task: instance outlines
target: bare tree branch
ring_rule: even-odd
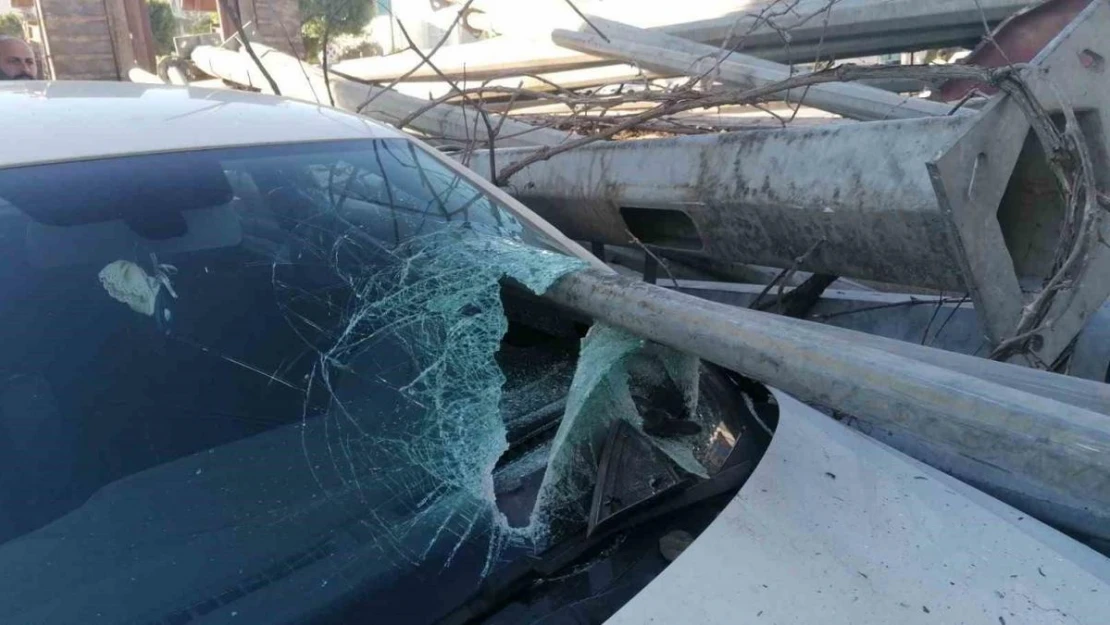
[[[224,12],[231,18],[237,34],[247,53],[263,75],[274,93],[281,96],[281,92],[276,82],[262,63],[252,47],[249,39],[244,30],[237,4],[233,7],[229,0],[219,0],[224,9]]]
[[[678,282],[668,265],[657,255],[652,251],[637,237],[626,227],[625,232],[628,236],[630,241],[638,247],[648,256],[664,269],[671,281],[674,287],[678,287]]]
[[[764,297],[769,293],[771,289],[778,285],[777,301],[782,301],[785,284],[796,271],[811,258],[826,240],[823,236],[812,244],[803,255],[795,258],[791,267],[781,271],[775,277],[761,292],[749,306],[749,308],[756,309],[761,309],[760,304]]]
[[[929,343],[931,346],[937,340],[953,317],[963,304],[967,302],[970,298],[969,294],[964,294],[952,309],[935,333]]]
[[[398,23],[402,32],[412,49],[421,57],[421,61],[408,71],[396,77],[382,90],[370,97],[356,108],[356,112],[360,113],[386,90],[391,89],[414,73],[426,64],[430,64],[429,58],[435,55],[441,47],[445,43],[460,21],[466,11],[475,0],[467,0],[463,7],[459,10],[451,24],[429,53],[425,55],[419,51],[398,19]],[[339,74],[346,78],[350,77]],[[438,72],[442,77],[442,72]]]
[[[802,318],[815,306],[823,293],[839,277],[829,274],[815,273],[810,276],[799,285],[784,295],[773,300],[765,302],[759,306],[758,310],[766,311],[773,309],[779,314],[791,317]]]
[[[1057,97],[1065,119],[1064,131],[1060,133],[1045,112],[1032,126],[1040,139],[1051,167],[1056,174],[1068,208],[1068,216],[1062,236],[1055,253],[1054,272],[1031,302],[1023,308],[1022,315],[1011,337],[999,342],[991,354],[992,359],[1005,360],[1019,353],[1030,355],[1035,346],[1031,343],[1040,332],[1052,328],[1055,321],[1047,315],[1061,293],[1075,294],[1074,285],[1080,279],[1089,260],[1091,249],[1098,240],[1100,227],[1105,214],[1101,204],[1102,192],[1098,189],[1090,150],[1071,105],[1062,98],[1057,90]]]
[[[323,75],[325,87],[328,97],[330,106],[335,107],[335,101],[331,86],[330,76],[328,64],[329,58],[329,49],[328,51],[332,19],[330,12],[325,18],[324,30],[322,40],[322,48],[321,67]]]

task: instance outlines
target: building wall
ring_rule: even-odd
[[[251,23],[256,34],[255,38],[262,43],[295,55],[299,58],[303,56],[303,43],[300,36],[301,18],[298,0],[239,0],[241,15],[244,24]],[[251,32],[249,27],[244,29]]]
[[[214,12],[218,10],[217,0],[174,0],[175,9],[189,11],[201,11]]]
[[[42,44],[45,52],[44,77],[60,80],[126,80],[128,70],[137,66],[153,72],[155,57],[153,39],[146,0],[35,0],[35,9],[38,25],[33,29],[34,39]]]
[[[41,26],[46,38],[46,65],[55,79],[85,80],[119,80],[119,75],[107,10],[102,0],[36,0]]]

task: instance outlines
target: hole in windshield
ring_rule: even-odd
[[[112,624],[239,620],[243,622],[339,622],[338,607],[407,598],[402,622],[426,622],[463,603],[490,572],[550,544],[556,525],[585,530],[608,421],[638,418],[650,405],[695,406],[698,361],[646,348],[640,340],[594,327],[583,343],[590,320],[572,319],[536,297],[555,281],[583,266],[438,157],[404,138],[211,150],[0,170],[0,485],[0,622],[79,622],[93,611]],[[709,476],[713,420],[701,420],[694,445],[675,439],[650,442],[686,474]],[[635,381],[662,371],[674,381],[665,395],[636,406]],[[435,605],[418,599],[431,582],[439,588]]]

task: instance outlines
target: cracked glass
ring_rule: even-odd
[[[529,530],[509,528],[495,502],[494,470],[508,445],[506,424],[520,425],[534,402],[557,396],[568,366],[566,357],[512,370],[518,396],[501,402],[506,377],[495,357],[508,326],[499,298],[503,279],[538,294],[560,276],[584,267],[467,180],[410,141],[392,139],[211,150],[31,167],[0,171],[0,235],[5,256],[0,276],[6,347],[0,367],[0,500],[0,620],[7,622],[70,622],[94,609],[110,622],[188,622],[248,611],[253,597],[299,597],[276,611],[304,615],[332,608],[355,588],[390,587],[401,571],[458,569],[474,580],[487,574],[511,544],[524,548]],[[505,481],[528,462],[509,465]]]
[[[556,251],[557,245],[420,145],[401,138],[238,148],[138,156],[0,170],[0,318],[5,346],[0,360],[0,622],[72,623],[94,612],[106,623],[348,622],[383,609],[391,622],[430,622],[473,595],[481,582],[509,563],[528,559],[585,527],[608,433],[616,420],[629,423],[686,475],[707,478],[724,458],[717,414],[698,403],[699,361],[611,328],[594,325],[579,343],[590,320],[566,320],[534,297],[586,263]]]

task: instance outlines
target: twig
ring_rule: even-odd
[[[328,67],[329,53],[328,48],[331,25],[331,14],[329,13],[325,18],[325,22],[322,43],[322,52],[321,67],[323,75],[325,87],[328,97],[330,106],[335,107],[335,102],[333,93],[331,88],[329,68]]]
[[[817,241],[800,257],[796,258],[793,265],[789,270],[784,278],[780,281],[778,286],[777,301],[781,302],[785,299],[784,292],[785,282],[791,279],[799,267],[807,262],[826,240],[823,236],[822,238]]]
[[[400,31],[414,52],[421,58],[423,63],[433,70],[438,76],[450,86],[453,91],[459,94],[463,93],[456,83],[449,78],[433,63],[429,57],[419,50],[415,43],[400,20],[396,21]],[[474,103],[467,95],[463,95],[463,100],[460,106],[465,107],[466,103],[474,107],[478,115],[482,116],[488,126],[488,112],[481,106]],[[399,121],[395,126],[400,128],[404,125]],[[464,128],[466,127],[464,113]],[[466,142],[470,143],[469,136]],[[536,129],[529,129],[530,132]]]
[[[431,50],[426,56],[418,51],[402,25],[401,29],[412,49],[421,57],[421,61],[408,71],[395,78],[386,86],[355,108],[356,112],[360,113],[383,93],[387,90],[391,89],[417,71],[427,63],[429,58],[437,53],[440,48],[447,40],[474,0],[468,0],[457,13],[451,24]],[[399,19],[398,25],[401,26]]]
[[[663,260],[653,252],[638,238],[628,229],[626,227],[625,231],[631,242],[641,249],[646,254],[662,267],[672,282],[674,287],[678,287],[678,282],[667,264],[663,262]]]
[[[394,124],[397,128],[403,128],[409,125],[413,121],[437,106],[459,97],[465,97],[471,95],[480,95],[484,93],[503,93],[549,99],[566,103],[575,101],[571,98],[527,89],[493,86],[481,86],[463,90],[454,90],[442,96],[433,99],[410,113]]]
[[[498,123],[497,132],[499,135],[503,126],[516,101],[518,94],[514,93],[511,97],[506,108],[502,113],[501,117]],[[491,175],[495,169],[491,168]]]
[[[304,52],[304,63],[299,63],[298,66],[305,80],[305,83],[312,92],[314,101],[320,102],[318,95],[307,70],[308,64],[308,59],[307,50],[304,50],[303,41],[301,48]],[[283,20],[277,20],[281,27],[286,41],[293,56],[300,58],[297,53],[298,48],[295,44],[291,35]],[[325,78],[329,72],[325,70]],[[329,98],[330,96],[330,86],[329,88]],[[331,105],[334,106],[334,101]]]
[[[466,142],[464,146],[461,162],[468,167],[473,153],[477,146],[477,128],[478,114],[475,115],[474,124],[474,133],[472,134],[466,118],[466,105],[471,102],[468,98],[464,98],[458,105],[462,114],[463,122],[463,126]],[[463,77],[464,83],[466,79],[465,67],[464,65]],[[452,84],[453,88],[458,89],[457,85]],[[472,135],[476,138],[471,139]]]
[[[722,44],[720,53],[714,64],[699,76],[691,77],[689,84],[695,84],[702,81],[711,74],[717,72],[721,64],[735,51],[741,50],[747,38],[761,26],[766,26],[777,33],[782,40],[785,47],[789,49],[792,39],[788,30],[805,24],[818,15],[825,14],[825,26],[827,30],[828,17],[831,9],[839,0],[830,0],[823,6],[792,24],[790,28],[784,28],[775,23],[775,18],[791,14],[798,15],[795,11],[801,0],[795,0],[785,3],[780,0],[776,0],[762,9],[759,13],[745,15],[752,19],[747,31],[734,40],[736,27],[739,26],[741,19],[734,22]],[[825,38],[823,30],[818,48],[818,54]]]
[[[503,111],[497,125],[496,129],[490,133],[488,154],[489,162],[489,169],[490,175],[497,171],[496,164],[496,151],[494,143],[497,135],[499,135],[516,99],[516,94],[513,94],[505,111]]]
[[[808,278],[788,293],[771,301],[766,302],[759,306],[758,310],[766,311],[775,308],[778,313],[789,317],[802,318],[819,300],[824,291],[839,278],[835,275],[815,273]]]
[[[1069,210],[1066,216],[1071,222],[1071,227],[1065,227],[1055,253],[1054,272],[1041,290],[1024,309],[1012,336],[999,342],[990,355],[992,359],[1005,360],[1019,353],[1033,356],[1030,341],[1041,332],[1052,328],[1055,320],[1046,318],[1060,292],[1073,290],[1073,283],[1083,272],[1087,264],[1090,248],[1097,239],[1104,212],[1100,207],[1102,192],[1098,189],[1090,151],[1071,105],[1063,99],[1053,85],[1049,83],[1056,92],[1065,120],[1063,134],[1059,133],[1046,113],[1041,113],[1032,125],[1042,143],[1051,169],[1056,175]],[[1076,218],[1080,219],[1077,227],[1073,226]]]
[[[920,299],[912,296],[908,299],[903,301],[867,306],[831,313],[816,315],[812,319],[819,320],[826,320],[847,315],[892,308],[903,307],[916,306],[928,304],[935,304],[937,300],[927,299]],[[956,300],[939,298],[940,303],[950,303]]]
[[[776,119],[779,123],[781,127],[785,128],[789,122],[793,121],[801,105],[801,101],[799,100],[797,107],[795,107],[790,118],[788,119],[784,119],[778,114],[768,108],[755,102],[752,106],[766,113]]]
[[[977,9],[980,17],[984,32],[984,37],[999,53],[1010,67],[1014,64],[1010,59],[1003,48],[997,42],[994,37],[981,3],[980,0],[974,0]]]
[[[556,92],[568,95],[575,95],[571,91],[567,89],[555,82],[541,75],[532,73],[527,73],[523,74],[510,74],[513,76],[528,77],[548,85],[552,87]],[[495,78],[491,77],[486,80],[491,80]]]
[[[477,108],[478,114],[481,118],[487,130],[488,146],[487,150],[490,168],[491,173],[497,170],[495,168],[496,163],[495,159],[496,145],[495,146],[496,133],[494,127],[491,123],[487,112],[484,108],[480,106],[481,102]]]
[[[224,11],[231,19],[238,35],[248,55],[256,65],[267,81],[275,95],[281,95],[281,92],[276,82],[262,63],[260,59],[255,52],[243,28],[237,5],[233,10],[228,0],[219,0],[224,9]]]
[[[942,291],[941,298],[938,299],[935,307],[925,327],[920,340],[920,344],[924,346],[929,332],[939,312],[942,307],[944,296]]]
[[[973,88],[968,90],[946,115],[948,116],[952,116],[971,100],[975,97],[984,95],[977,89]]]
[[[761,292],[749,306],[752,309],[759,309],[759,305],[762,300],[777,284],[779,288],[777,297],[780,301],[783,297],[785,283],[798,269],[801,265],[807,262],[822,244],[827,240],[824,236],[813,243],[807,251],[802,255],[794,259],[792,266],[779,272],[775,277]]]
[[[947,316],[935,333],[929,343],[931,346],[937,340],[943,331],[960,307],[969,300],[969,294],[964,294],[960,299]]]

